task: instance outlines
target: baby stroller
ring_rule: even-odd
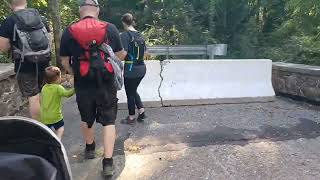
[[[37,121],[28,118],[20,117],[0,117],[0,180],[72,180],[72,177],[66,152],[62,144],[51,130]]]

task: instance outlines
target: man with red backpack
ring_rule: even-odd
[[[114,67],[115,57],[123,60],[126,55],[121,44],[118,29],[112,24],[98,20],[99,10],[99,5],[97,0],[80,0],[80,7],[79,11],[81,20],[69,26],[64,32],[61,39],[60,55],[62,60],[62,63],[67,72],[74,74],[76,98],[82,121],[81,125],[86,145],[85,150],[85,159],[91,159],[95,158],[95,141],[93,125],[95,121],[103,125],[104,158],[102,163],[103,167],[103,174],[106,176],[112,176],[114,167],[112,158],[116,134],[115,129],[115,123],[117,112],[117,90],[122,87],[116,82],[120,72]],[[112,52],[106,50],[112,48]]]

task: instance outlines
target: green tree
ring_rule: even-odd
[[[315,0],[230,0],[125,0],[106,0],[101,2],[101,18],[115,24],[118,28],[122,29],[121,19],[121,15],[127,12],[133,13],[137,20],[137,27],[145,36],[149,45],[155,45],[166,44],[170,45],[183,44],[201,44],[224,43],[229,45],[228,57],[235,58],[269,58],[278,61],[312,64],[320,65],[320,16],[319,14],[320,0]],[[59,0],[60,4],[60,8],[55,10],[61,15],[61,28],[64,28],[71,23],[78,20],[78,6],[77,1],[71,0]],[[48,2],[45,0],[28,0],[30,6],[38,9],[43,15],[48,16]],[[6,4],[2,3],[0,6],[0,21],[10,13]],[[52,25],[55,19],[50,16],[50,21]]]

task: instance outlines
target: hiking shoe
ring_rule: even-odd
[[[136,119],[132,119],[132,121],[129,117],[129,115],[126,119],[122,119],[120,123],[123,124],[134,125],[136,123]]]
[[[87,150],[86,148],[85,153],[85,159],[94,159],[95,157],[95,150]]]
[[[114,172],[113,159],[111,158],[112,159],[108,159],[104,158],[102,162],[103,170],[102,172],[103,176],[108,177],[113,176]]]
[[[95,157],[95,143],[94,143],[90,145],[86,144],[85,152],[84,155],[85,159],[94,159]]]
[[[140,122],[144,122],[144,120],[147,116],[146,117],[145,112],[143,112],[143,113],[138,115],[137,121]]]

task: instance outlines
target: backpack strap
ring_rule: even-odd
[[[131,31],[127,31],[127,33],[129,37],[131,40],[130,42],[133,42],[135,38]]]
[[[13,36],[13,42],[16,42],[17,41],[16,37],[17,33],[16,30],[17,32],[17,25],[15,23],[13,33],[14,33]]]
[[[125,61],[126,65],[127,64],[133,64],[135,59],[137,58],[132,54],[134,54],[134,50],[134,46],[132,46],[133,49],[129,50],[131,49],[129,49],[130,47],[128,47],[128,51],[127,57],[128,55],[129,60]],[[126,32],[130,40],[129,44],[133,43],[135,39],[134,34],[133,36],[132,32],[128,31]],[[131,66],[130,70],[132,67],[132,65]],[[131,53],[128,52],[130,52],[131,50]]]
[[[25,48],[23,44],[20,50],[19,45],[18,43],[18,47],[14,46],[13,47],[13,51],[19,54],[20,54],[21,57],[20,62],[24,62],[25,56],[24,51],[25,53]],[[17,42],[17,37],[18,35],[20,39],[21,41],[21,39],[18,33],[18,29],[17,24],[14,25],[13,40],[15,42]]]
[[[103,41],[109,45],[110,41],[108,37],[108,33],[109,23],[108,22],[104,22],[106,23],[105,32],[105,41]]]

